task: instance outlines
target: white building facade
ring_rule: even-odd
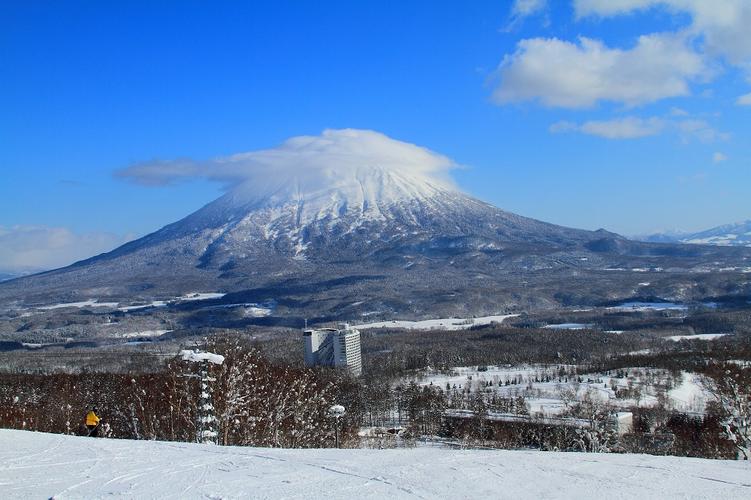
[[[338,328],[308,329],[303,332],[305,348],[305,365],[310,366],[327,366],[347,368],[354,376],[360,376],[362,369],[360,332],[345,323]]]

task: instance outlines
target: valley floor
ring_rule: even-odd
[[[0,490],[3,498],[100,498],[105,497],[152,498],[559,498],[595,499],[640,498],[749,498],[751,494],[751,464],[744,462],[636,455],[562,453],[526,451],[489,451],[424,448],[389,450],[301,450],[224,447],[183,443],[98,439],[8,430],[0,430]]]

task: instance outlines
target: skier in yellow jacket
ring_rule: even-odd
[[[98,437],[99,424],[101,419],[97,414],[98,409],[95,405],[87,414],[85,424],[89,432],[88,436],[94,437]]]

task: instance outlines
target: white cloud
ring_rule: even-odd
[[[726,155],[720,152],[715,152],[713,155],[713,162],[717,164],[727,160],[728,158]]]
[[[670,119],[657,117],[643,118],[631,116],[627,117],[609,120],[592,120],[579,124],[568,121],[560,121],[550,126],[550,132],[555,133],[576,132],[611,139],[633,139],[657,135],[666,132],[671,132],[679,135],[683,141],[698,140],[702,142],[713,142],[728,139],[728,134],[717,131],[707,122],[703,120],[690,118],[682,119]]]
[[[751,93],[749,93],[739,97],[736,101],[736,104],[746,106],[751,106]]]
[[[585,122],[581,127],[583,132],[586,133],[613,139],[626,139],[657,135],[664,129],[665,125],[664,121],[658,118],[643,119],[630,117],[606,121],[593,121]]]
[[[520,23],[526,18],[538,14],[547,12],[547,0],[514,0],[511,9],[509,17],[509,21],[506,27],[502,28],[502,31],[509,32],[513,30]],[[549,25],[549,19],[546,13],[544,24]]]
[[[524,17],[532,15],[544,10],[547,6],[547,0],[515,0],[512,7],[511,12],[512,16],[520,17]]]
[[[665,126],[665,122],[661,119],[655,117],[646,119],[634,117],[624,117],[626,118],[602,121],[587,121],[580,125],[569,122],[558,122],[550,127],[551,132],[557,133],[564,132],[579,132],[611,139],[632,139],[656,135],[662,132]]]
[[[505,57],[499,69],[500,82],[492,97],[500,104],[538,99],[545,106],[573,108],[590,107],[600,101],[610,101],[633,106],[653,102],[664,98],[690,95],[689,83],[696,81],[709,81],[723,61],[741,70],[751,83],[751,0],[573,0],[575,16],[579,19],[589,17],[609,17],[629,14],[641,10],[660,8],[672,14],[687,14],[690,21],[675,32],[657,33],[640,37],[635,47],[625,50],[609,48],[600,41],[581,37],[578,43],[552,39],[534,38],[519,42],[516,52]],[[534,1],[513,3],[512,12],[515,19],[531,15],[541,8]],[[738,104],[751,104],[751,95],[739,97]]]
[[[552,133],[563,133],[577,131],[581,128],[579,125],[573,122],[565,120],[562,120],[550,125],[549,130]]]
[[[663,3],[659,0],[573,0],[575,15],[580,18],[594,15],[606,17],[611,16],[627,14],[635,10],[648,8]]]
[[[728,140],[731,135],[714,129],[709,123],[704,120],[698,119],[686,119],[677,121],[673,124],[685,142],[695,139],[707,143]]]
[[[597,40],[581,37],[578,44],[556,39],[533,38],[520,41],[514,54],[505,56],[498,70],[500,82],[493,95],[494,100],[501,104],[531,100],[538,100],[547,107],[588,108],[600,101],[609,101],[635,106],[670,97],[690,95],[689,81],[703,79],[708,73],[708,68],[701,56],[693,51],[681,35],[655,34],[639,37],[636,45],[628,50],[610,48]]]
[[[606,17],[627,14],[634,11],[657,7],[662,7],[674,12],[684,12],[689,14],[692,20],[689,30],[695,35],[703,38],[706,51],[724,58],[731,64],[743,67],[749,72],[751,68],[751,2],[747,0],[574,0],[574,7],[577,17],[598,16]]]
[[[689,115],[688,111],[678,107],[672,107],[670,110],[670,115],[673,116],[687,116]]]
[[[207,161],[178,160],[149,162],[136,164],[119,171],[116,175],[144,185],[166,185],[183,179],[201,177],[222,182],[230,186],[241,184],[267,185],[273,181],[293,178],[297,181],[319,182],[314,179],[335,179],[338,175],[350,177],[354,173],[377,169],[384,171],[392,171],[418,179],[452,186],[448,171],[458,166],[453,160],[423,147],[392,139],[383,134],[368,130],[342,129],[338,130],[326,130],[319,136],[301,136],[290,138],[275,148],[244,153]]]
[[[66,228],[41,226],[22,226],[0,227],[0,272],[24,273],[51,269],[61,267],[72,263],[113,249],[132,238],[101,232],[94,232],[82,234],[75,233]]]

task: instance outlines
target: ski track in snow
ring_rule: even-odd
[[[9,499],[46,498],[56,499],[117,497],[134,498],[311,498],[521,498],[624,499],[707,498],[738,499],[751,497],[751,465],[744,462],[641,455],[563,453],[524,451],[452,450],[433,448],[386,450],[303,450],[224,447],[196,444],[87,438],[0,429],[0,497]]]

